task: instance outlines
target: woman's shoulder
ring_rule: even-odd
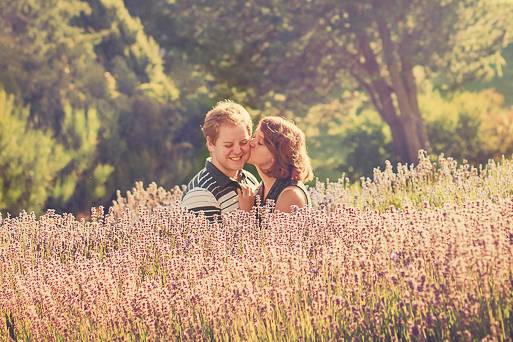
[[[303,189],[297,184],[291,184],[285,187],[280,194],[277,200],[276,205],[276,209],[283,212],[291,212],[292,206],[296,206],[300,208],[304,207],[308,205],[308,200],[307,195]]]

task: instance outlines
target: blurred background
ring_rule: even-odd
[[[320,180],[348,177],[353,181],[372,175],[373,167],[382,167],[385,160],[415,163],[419,148],[477,164],[513,154],[513,1],[507,0],[301,0],[213,1],[201,0],[0,0],[0,212],[15,214],[24,209],[40,213],[49,207],[61,212],[83,213],[98,205],[109,206],[118,189],[125,193],[139,180],[168,188],[185,183],[202,167],[207,153],[199,127],[205,114],[218,100],[231,99],[247,107],[256,120],[263,115],[283,115],[293,120],[304,130],[316,175]]]

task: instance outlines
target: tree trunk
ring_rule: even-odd
[[[408,117],[403,118],[399,118],[388,123],[392,133],[393,142],[394,146],[402,161],[406,163],[414,163],[418,162],[418,151],[424,148],[419,138],[418,127],[415,122]]]
[[[428,150],[429,146],[425,127],[420,114],[417,99],[417,93],[413,71],[410,65],[406,64],[402,68],[393,54],[393,47],[387,32],[382,32],[384,58],[390,79],[390,85],[380,71],[380,67],[365,32],[360,32],[358,36],[358,47],[364,59],[363,63],[356,67],[363,67],[351,73],[366,90],[380,115],[391,129],[394,147],[397,154],[404,163],[414,163],[418,161],[418,153],[420,149]],[[393,101],[395,95],[398,101]],[[380,27],[384,31],[387,27]],[[359,73],[364,72],[366,77]]]
[[[397,44],[392,42],[388,25],[383,18],[378,18],[378,29],[382,44],[383,50],[383,59],[390,78],[391,88],[397,99],[397,120],[391,120],[390,127],[394,136],[394,140],[400,140],[395,144],[407,144],[401,150],[401,157],[404,161],[409,163],[418,161],[418,152],[420,149],[429,150],[429,144],[424,123],[421,116],[417,98],[417,91],[415,78],[413,72],[413,67],[409,60],[408,50],[408,37],[405,37],[402,43]],[[404,135],[404,139],[400,137]]]

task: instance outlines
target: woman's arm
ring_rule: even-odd
[[[303,191],[303,190],[296,186],[290,186],[285,188],[282,192],[277,199],[275,209],[282,212],[290,213],[292,210],[292,206],[296,206],[303,209],[307,204],[307,200],[306,196]]]

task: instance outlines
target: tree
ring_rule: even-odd
[[[478,91],[457,91],[443,96],[428,83],[424,82],[421,96],[419,102],[423,112],[434,155],[438,155],[442,153],[460,161],[464,159],[474,164],[485,164],[490,159],[499,159],[503,156],[510,157],[513,153],[513,108],[505,105],[503,96],[494,89],[489,89]]]
[[[93,106],[90,99],[106,98],[107,82],[104,76],[104,69],[97,61],[94,47],[99,38],[97,32],[87,32],[72,23],[79,15],[90,12],[90,8],[84,1],[74,0],[64,2],[55,0],[44,1],[28,0],[14,0],[0,3],[0,24],[2,31],[0,38],[5,43],[5,48],[0,49],[0,82],[4,84],[6,91],[21,99],[23,103],[30,104],[30,120],[35,126],[50,129],[58,134],[64,117],[64,103],[68,103],[73,107]]]
[[[104,132],[103,141],[100,148],[101,161],[105,163],[114,163],[115,169],[109,182],[110,190],[130,188],[137,179],[146,182],[155,181],[164,186],[171,186],[184,181],[192,171],[194,161],[191,135],[185,130],[192,118],[185,115],[179,89],[172,78],[166,72],[160,46],[146,31],[140,20],[130,14],[122,0],[88,0],[92,11],[80,17],[80,25],[89,31],[102,32],[102,37],[95,49],[97,57],[103,66],[110,80],[110,89],[114,111],[109,131]]]
[[[353,94],[347,91],[341,98],[333,101],[312,106],[305,116],[295,119],[296,123],[303,129],[307,138],[309,154],[317,177],[322,180],[326,179],[337,180],[343,174],[351,181],[357,181],[362,177],[371,177],[374,168],[386,160],[395,161],[394,155],[392,150],[390,133],[388,128],[375,110],[365,100],[365,94]]]
[[[182,181],[190,174],[193,161],[190,135],[181,131],[189,124],[189,119],[184,116],[178,88],[166,73],[159,45],[146,33],[140,21],[128,12],[122,0],[76,0],[64,1],[14,0],[0,3],[0,42],[4,48],[0,49],[0,82],[21,103],[27,104],[27,123],[31,128],[45,130],[66,153],[67,163],[58,171],[46,204],[54,209],[80,211],[100,202],[107,204],[117,189],[129,189],[136,180],[155,181],[162,185],[171,186]]]
[[[507,2],[492,2],[484,0],[440,0],[436,1],[410,0],[298,1],[263,0],[254,2],[232,0],[215,7],[210,1],[177,2],[167,6],[167,15],[174,14],[171,21],[180,23],[182,37],[192,51],[191,55],[218,79],[225,80],[237,88],[245,90],[253,104],[260,107],[264,101],[274,101],[276,106],[290,106],[293,101],[310,102],[338,94],[345,88],[356,88],[364,90],[380,115],[390,128],[396,152],[404,162],[414,162],[417,158],[419,149],[429,149],[429,142],[418,103],[414,67],[418,65],[425,67],[433,77],[443,75],[446,82],[460,82],[481,76],[503,62],[499,52],[511,39],[513,6]]]
[[[101,198],[99,189],[103,188],[112,166],[98,161],[97,147],[103,123],[108,122],[105,117],[106,111],[99,112],[96,108],[109,102],[109,86],[104,67],[98,63],[94,49],[101,37],[101,33],[94,31],[87,31],[77,26],[75,22],[80,15],[90,13],[91,9],[85,2],[76,0],[64,2],[56,1],[15,0],[0,3],[0,25],[3,29],[0,38],[6,48],[0,50],[0,83],[4,84],[8,92],[12,93],[19,103],[27,104],[27,115],[23,116],[24,124],[45,137],[51,137],[50,141],[61,149],[67,160],[51,178],[51,187],[44,196],[44,201],[37,203],[59,209],[78,209],[69,202],[77,200],[77,190],[83,189],[86,183],[92,188],[90,192],[81,191],[80,202],[86,206]],[[41,147],[25,145],[25,154],[30,155]],[[35,209],[32,203],[29,207]]]
[[[99,150],[101,122],[96,107],[82,108],[74,108],[64,102],[64,117],[61,123],[61,129],[57,142],[65,148],[66,154],[70,157],[68,163],[59,173],[47,202],[46,206],[55,209],[78,211],[84,208],[90,208],[94,202],[101,200],[106,196],[106,183],[114,168],[111,164],[99,162]]]
[[[502,55],[504,57],[506,65],[505,66],[497,75],[490,75],[494,77],[485,78],[484,80],[472,81],[468,84],[464,84],[464,88],[471,91],[481,90],[493,88],[497,90],[501,94],[504,96],[504,100],[506,105],[513,105],[513,82],[510,81],[513,79],[513,44],[511,44],[503,50]]]
[[[71,158],[62,145],[58,144],[48,132],[32,127],[28,121],[29,113],[29,108],[15,101],[15,96],[7,94],[4,90],[0,88],[0,210],[16,215],[22,210],[29,210],[40,211],[47,199],[51,195],[59,173],[69,162]]]

